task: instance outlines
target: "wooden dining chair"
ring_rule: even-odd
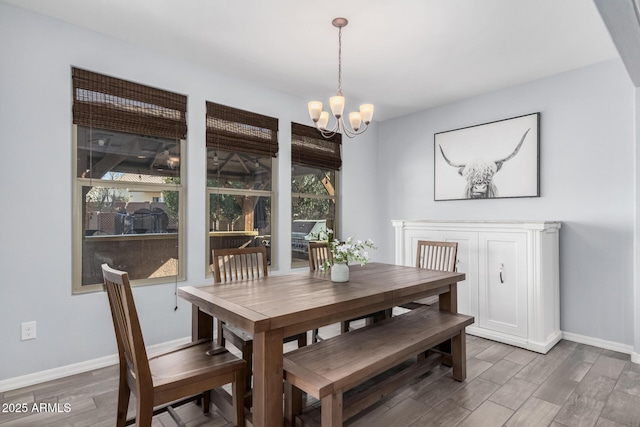
[[[310,271],[316,271],[321,268],[325,261],[332,261],[332,254],[326,242],[312,241],[308,243],[308,254]],[[315,328],[312,332],[312,342],[315,343],[324,339],[319,334],[319,329]]]
[[[266,247],[253,247],[222,249],[213,249],[212,254],[214,281],[218,283],[225,283],[233,281],[239,281],[268,276],[267,257]],[[228,341],[241,352],[246,363],[245,372],[245,387],[248,392],[252,387],[253,335],[233,325],[217,320],[217,342],[219,346],[224,347]],[[299,348],[307,345],[307,336],[305,332],[284,339],[285,343],[296,341]],[[245,406],[251,407],[251,395],[247,394],[245,398]]]
[[[417,244],[416,267],[431,270],[439,271],[454,272],[456,268],[457,252],[458,242],[453,242],[431,241],[419,240]],[[416,301],[401,305],[401,307],[410,310],[422,307],[426,305],[431,305],[438,301],[438,296],[433,296]]]
[[[332,254],[328,246],[327,242],[317,241],[308,242],[309,266],[311,271],[315,271],[319,270],[324,262],[332,260]],[[341,328],[341,333],[349,332],[351,322],[364,319],[368,322],[372,321],[374,317],[379,318],[383,318],[386,316],[385,312],[380,312],[363,316],[340,322]],[[312,332],[312,336],[313,344],[323,339],[319,334],[319,330],[315,328]]]
[[[231,382],[235,425],[244,426],[244,414],[243,399],[245,388],[244,378],[245,362],[225,350],[218,347],[210,340],[200,340],[148,358],[127,273],[102,264],[103,278],[110,305],[119,355],[119,382],[116,426],[123,427],[134,422],[138,426],[151,426],[153,416],[166,410],[179,425],[184,425],[173,411],[173,407],[204,397],[203,409],[205,413],[209,412],[210,390]],[[126,420],[131,392],[135,395],[137,404],[135,420]]]
[[[332,260],[332,254],[326,242],[312,241],[308,243],[308,247],[309,265],[310,271],[315,271],[319,270],[322,266],[324,262]]]

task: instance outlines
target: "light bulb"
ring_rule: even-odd
[[[344,97],[340,95],[335,95],[337,96],[330,97],[330,102],[331,110],[333,114],[336,118],[340,118],[343,114],[345,102]]]
[[[316,101],[312,101],[308,103],[308,109],[310,117],[315,123],[319,120],[323,105],[322,102]]]
[[[359,129],[362,122],[362,117],[360,112],[351,112],[349,115],[349,119],[352,129],[357,132]]]
[[[328,112],[322,111],[322,112],[318,121],[317,122],[317,126],[319,129],[326,130],[329,118]]]
[[[360,112],[362,119],[367,126],[372,120],[372,118],[374,111],[374,105],[372,104],[363,104],[361,105],[360,106]]]

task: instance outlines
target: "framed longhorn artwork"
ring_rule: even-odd
[[[540,197],[539,158],[539,134],[540,112],[484,124],[434,134],[434,201],[476,199],[531,197]]]

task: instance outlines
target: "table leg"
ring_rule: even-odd
[[[253,425],[257,427],[264,427],[279,426],[283,424],[283,343],[284,336],[282,329],[254,333],[253,388]]]
[[[196,305],[192,305],[192,340],[195,341],[201,339],[213,339],[213,317],[199,310],[199,309]]]
[[[448,293],[444,293],[439,295],[439,306],[440,310],[444,310],[452,312],[457,314],[457,282],[449,286],[450,291]]]

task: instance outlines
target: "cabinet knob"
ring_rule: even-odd
[[[503,274],[504,264],[500,264],[500,268],[499,273],[500,281],[503,285],[504,281],[503,278]]]

